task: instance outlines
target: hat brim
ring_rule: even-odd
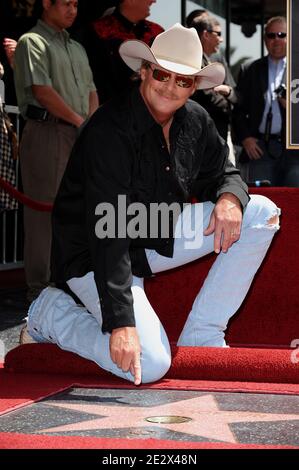
[[[223,83],[225,76],[225,69],[223,64],[216,62],[206,66],[199,70],[188,65],[172,61],[166,58],[158,57],[155,56],[149,46],[139,40],[129,40],[121,44],[119,51],[120,55],[126,64],[134,71],[139,71],[144,60],[158,65],[165,69],[178,74],[185,75],[196,76],[201,78],[197,87],[199,89],[204,89],[213,88]]]

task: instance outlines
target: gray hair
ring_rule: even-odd
[[[200,18],[195,18],[192,24],[192,25],[196,30],[199,36],[201,36],[204,31],[211,31],[216,26],[220,26],[220,24],[218,20],[214,17],[203,17],[205,18],[198,17]]]
[[[273,17],[268,20],[265,26],[265,31],[266,33],[270,25],[272,25],[274,23],[282,23],[286,24],[287,22],[286,17],[282,16],[275,16],[277,17]]]

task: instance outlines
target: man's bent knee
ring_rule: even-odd
[[[142,383],[148,383],[155,382],[163,378],[168,371],[171,365],[171,355],[164,353],[163,357],[157,358],[150,357],[145,361],[143,362],[142,367]]]
[[[279,216],[277,215],[273,217],[267,221],[267,225],[271,226],[275,226],[279,225]]]
[[[258,229],[263,228],[277,230],[279,229],[279,223],[280,209],[276,206],[274,202],[262,195],[253,195],[248,206],[246,209],[246,216],[249,217],[249,224],[254,228]]]

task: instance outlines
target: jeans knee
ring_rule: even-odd
[[[142,361],[142,383],[148,383],[155,382],[163,378],[170,368],[171,364],[171,354],[164,351],[164,354],[159,355],[155,354],[154,356],[150,355],[146,360]]]
[[[261,195],[252,195],[250,201],[246,210],[246,215],[250,217],[250,225],[254,228],[258,229],[263,228],[271,229],[275,231],[279,229],[279,218],[281,211],[276,205],[273,201],[266,197]]]

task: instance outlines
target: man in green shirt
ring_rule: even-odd
[[[79,127],[98,107],[98,99],[91,71],[85,51],[80,44],[70,39],[69,35],[65,28],[69,28],[76,18],[78,4],[77,0],[42,0],[43,12],[35,27],[19,39],[15,54],[14,65],[15,83],[18,103],[22,116],[27,120],[23,133],[20,149],[20,162],[24,192],[33,199],[46,202],[53,202],[62,177]],[[29,290],[27,299],[31,300],[49,283],[50,275],[51,224],[51,213],[38,212],[25,207],[24,213],[25,239],[24,255],[26,278]]]

